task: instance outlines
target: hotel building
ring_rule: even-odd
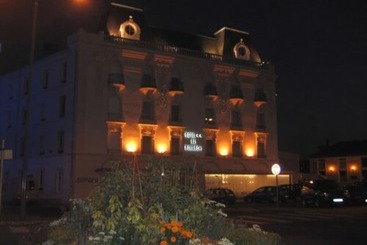
[[[0,77],[1,95],[1,138],[6,139],[6,147],[13,150],[14,158],[4,163],[4,199],[11,199],[18,193],[21,183],[21,173],[25,151],[29,159],[27,170],[28,185],[35,197],[58,199],[65,201],[75,197],[85,197],[106,168],[114,161],[125,163],[131,162],[133,156],[142,164],[150,157],[162,158],[195,168],[199,175],[200,189],[220,186],[231,188],[239,196],[263,185],[275,185],[275,178],[271,171],[271,165],[278,162],[276,98],[275,81],[277,77],[271,64],[262,60],[255,48],[248,32],[226,27],[221,28],[210,37],[164,30],[147,25],[142,9],[112,3],[106,21],[105,29],[96,34],[81,30],[68,37],[66,49],[36,61],[33,66],[31,81],[27,67],[4,74]],[[291,182],[291,174],[283,168],[278,184]],[[25,145],[26,136],[29,143]]]

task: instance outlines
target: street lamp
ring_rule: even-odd
[[[281,168],[279,164],[273,164],[271,170],[276,179],[276,198],[277,208],[279,205],[279,198],[278,181],[278,176],[281,171]]]

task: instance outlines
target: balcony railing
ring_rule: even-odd
[[[141,48],[145,49],[158,51],[193,57],[212,60],[215,61],[223,61],[229,63],[241,65],[245,65],[250,67],[264,69],[268,70],[270,68],[268,63],[261,63],[231,58],[221,56],[221,55],[212,54],[199,51],[182,48],[159,43],[155,43],[136,40],[132,40],[110,35],[105,35],[105,41],[116,44],[122,44],[128,46]]]

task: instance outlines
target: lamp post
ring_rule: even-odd
[[[276,183],[276,202],[278,208],[279,206],[279,198],[278,181],[278,176],[281,171],[281,168],[279,164],[273,164],[271,170],[274,175],[275,175]]]

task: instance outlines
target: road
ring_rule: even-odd
[[[296,203],[286,204],[280,204],[278,208],[275,204],[253,204],[239,203],[228,207],[225,211],[239,226],[245,226],[250,227],[254,224],[260,225],[263,230],[277,233],[282,236],[282,241],[287,245],[297,244],[298,245],[308,244],[317,245],[342,245],[346,244],[351,245],[367,244],[367,234],[366,230],[367,224],[367,206],[352,206],[344,207],[322,208],[309,207],[305,208]]]

